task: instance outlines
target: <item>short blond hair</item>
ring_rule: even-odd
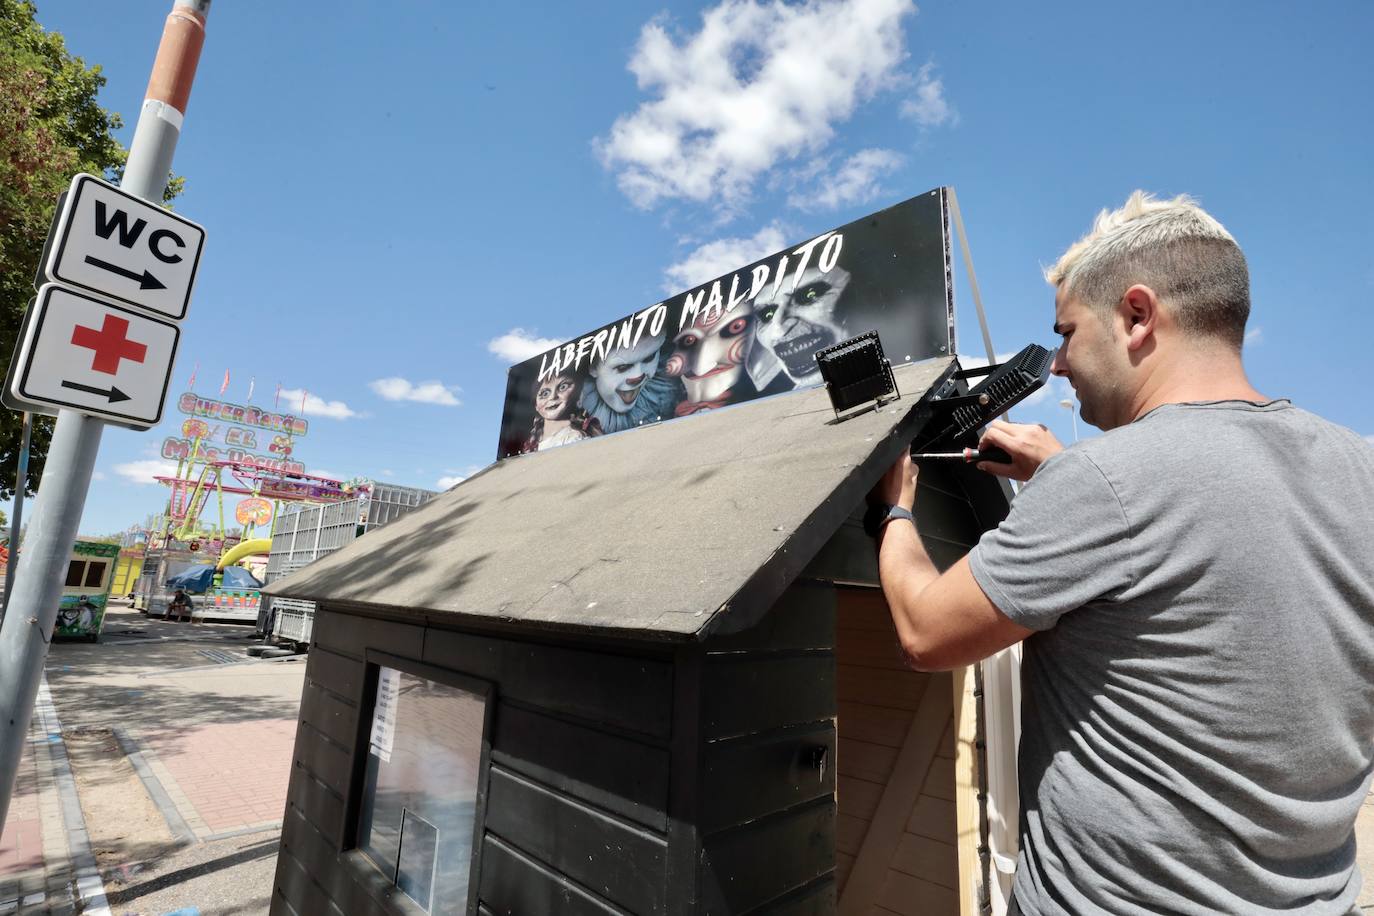
[[[1250,308],[1248,268],[1243,253],[1228,231],[1187,194],[1164,201],[1137,189],[1120,209],[1099,213],[1089,233],[1069,247],[1054,265],[1045,271],[1046,280],[1089,307],[1105,312],[1115,307],[1129,286],[1140,283],[1152,288],[1163,304],[1173,312],[1181,328],[1198,334],[1217,337],[1240,348]]]

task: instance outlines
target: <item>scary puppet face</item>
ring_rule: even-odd
[[[665,368],[665,373],[681,376],[688,402],[704,402],[716,400],[739,381],[755,335],[755,316],[747,302],[742,302],[731,311],[716,314],[711,320],[700,318],[674,338],[674,351]]]
[[[635,346],[610,351],[604,360],[589,370],[602,401],[613,411],[622,414],[628,412],[635,403],[641,388],[656,373],[660,347],[663,342],[663,336],[645,336]]]
[[[813,264],[801,276],[792,290],[786,282],[775,291],[770,286],[753,301],[758,322],[757,339],[778,357],[787,375],[798,385],[817,383],[821,380],[813,354],[843,339],[844,329],[836,311],[837,304],[850,280],[850,273],[837,266],[825,273]]]
[[[571,375],[555,375],[537,385],[535,396],[535,408],[540,417],[548,421],[567,420],[575,402],[580,387]]]

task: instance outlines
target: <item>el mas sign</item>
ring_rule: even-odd
[[[205,236],[203,227],[88,174],[77,175],[64,198],[43,271],[49,279],[179,320],[186,315]]]

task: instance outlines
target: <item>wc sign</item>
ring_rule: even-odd
[[[185,318],[205,237],[203,227],[88,174],[76,175],[60,207],[42,271],[49,279],[177,320]]]

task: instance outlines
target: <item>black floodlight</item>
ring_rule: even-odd
[[[871,331],[819,351],[814,355],[838,421],[863,412],[857,410],[842,418],[841,412],[871,405],[877,407],[900,397],[890,365],[885,356],[877,331]]]
[[[949,425],[931,441],[957,441],[971,436],[996,416],[1005,412],[1046,383],[1056,351],[1031,343],[1006,362],[985,367],[959,371],[954,378],[964,380],[980,376],[987,376],[965,395],[941,398],[930,405],[949,419]]]

